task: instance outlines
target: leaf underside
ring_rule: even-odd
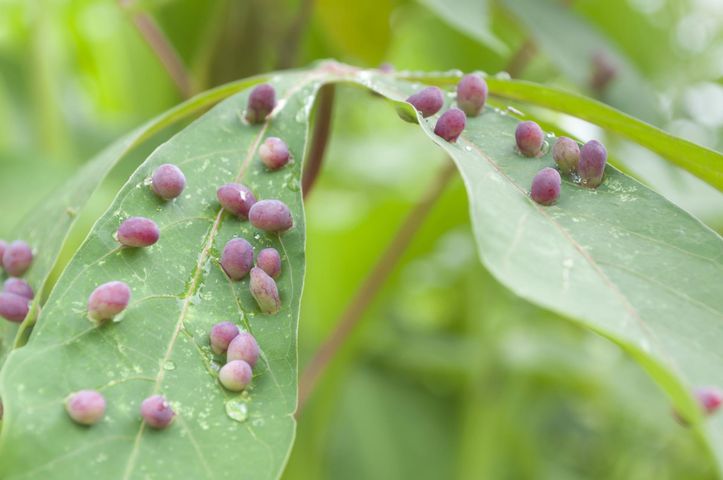
[[[11,354],[0,378],[6,415],[0,440],[0,478],[69,477],[79,474],[103,478],[278,478],[294,436],[297,378],[296,330],[304,268],[304,220],[299,181],[313,99],[322,82],[353,81],[399,103],[423,85],[389,75],[334,65],[273,77],[282,104],[269,123],[257,127],[242,124],[247,91],[218,105],[154,152],[130,179],[66,269],[47,302],[29,344]],[[723,462],[723,418],[713,417],[702,422],[688,391],[694,386],[723,383],[716,347],[723,343],[723,242],[714,232],[646,187],[609,167],[603,185],[592,191],[565,180],[558,204],[546,208],[533,203],[527,192],[536,171],[553,164],[549,153],[534,159],[520,157],[513,149],[516,120],[490,107],[482,115],[470,119],[458,143],[447,143],[432,133],[437,116],[418,120],[424,131],[455,160],[467,187],[472,221],[482,263],[513,292],[597,332],[622,346],[640,362],[708,441],[720,467]],[[261,314],[248,292],[246,280],[231,284],[218,266],[218,255],[226,241],[236,235],[248,239],[256,249],[274,245],[282,254],[283,264],[279,285],[284,308],[273,317]],[[264,355],[255,369],[253,387],[246,395],[229,394],[218,385],[206,335],[212,324],[230,319],[255,333]],[[283,237],[270,236],[220,212],[215,199],[215,188],[237,178],[251,187],[259,198],[279,198],[291,206],[296,226]],[[125,280],[133,289],[132,304],[119,322],[94,329],[85,318],[85,300],[95,286],[109,280]],[[67,393],[84,388],[102,389],[109,402],[106,420],[89,429],[72,425],[61,407]],[[112,236],[119,223],[129,215],[148,216],[160,223],[161,242],[145,250],[119,249]],[[179,164],[188,178],[185,195],[166,205],[151,195],[145,181],[156,166],[167,162]],[[167,432],[147,431],[138,419],[139,402],[152,393],[166,394],[179,416]],[[257,159],[257,146],[267,135],[285,138],[297,161],[278,172],[267,172]],[[441,76],[429,74],[431,84]]]

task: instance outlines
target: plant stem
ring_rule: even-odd
[[[192,97],[192,82],[189,74],[179,55],[167,37],[149,13],[138,11],[132,11],[134,4],[133,0],[118,0],[120,7],[129,12],[133,23],[143,38],[157,57],[184,99]]]
[[[505,71],[513,78],[518,78],[537,53],[537,48],[532,38],[528,37],[513,55],[506,66]]]
[[[330,83],[321,87],[318,96],[319,100],[315,125],[308,157],[302,179],[302,191],[305,199],[310,192],[320,171],[331,128],[333,104],[335,93],[335,86]]]
[[[281,50],[279,54],[278,69],[286,69],[295,66],[298,49],[302,35],[310,17],[314,2],[313,0],[302,0],[302,1],[296,16],[293,20],[281,45]]]
[[[320,378],[332,359],[360,321],[365,311],[394,269],[399,260],[435,203],[444,191],[456,172],[456,166],[450,161],[446,161],[418,202],[410,212],[383,254],[379,259],[340,317],[334,330],[318,349],[301,376],[299,386],[299,398],[296,416],[298,418]]]

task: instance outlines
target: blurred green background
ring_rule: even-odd
[[[389,61],[398,69],[508,71],[516,77],[563,86],[596,97],[671,132],[719,151],[723,148],[723,3],[719,0],[508,0],[502,1],[446,0],[299,0],[0,0],[0,238],[13,239],[12,226],[87,160],[116,137],[181,101],[189,91],[197,92],[234,79],[329,58],[372,68]],[[712,479],[709,457],[695,438],[672,420],[666,398],[638,367],[612,344],[510,294],[477,263],[463,186],[456,178],[433,210],[398,267],[323,378],[302,415],[285,479],[574,479]],[[415,128],[400,121],[388,104],[357,88],[338,88],[332,135],[323,173],[308,200],[308,265],[299,336],[300,369],[307,363],[444,159]],[[515,105],[519,109],[584,139],[604,139],[616,163],[718,231],[723,231],[723,195],[649,152],[575,119]],[[130,172],[170,131],[163,132],[119,165],[83,213],[64,255],[67,259]],[[168,37],[187,73],[186,87],[179,88],[136,27],[139,18],[150,19]]]

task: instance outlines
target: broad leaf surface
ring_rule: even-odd
[[[609,167],[603,185],[593,191],[565,180],[558,204],[546,208],[529,199],[529,188],[536,171],[555,164],[549,152],[540,158],[526,159],[515,152],[514,130],[518,121],[488,107],[480,116],[468,119],[467,127],[457,143],[447,143],[432,133],[437,116],[419,120],[423,130],[455,160],[465,182],[469,197],[471,218],[482,262],[498,279],[518,295],[576,321],[620,344],[636,358],[671,396],[677,408],[694,421],[709,440],[720,467],[723,463],[723,416],[701,420],[688,392],[696,386],[723,385],[723,373],[719,351],[723,341],[723,240],[703,224],[640,183]],[[421,86],[381,76],[364,82],[395,101],[401,101]]]
[[[296,326],[304,272],[304,220],[299,183],[311,108],[319,82],[319,72],[281,74],[273,79],[280,102],[272,120],[262,125],[249,126],[242,121],[248,90],[227,99],[157,149],[128,180],[107,212],[100,218],[54,288],[28,344],[12,353],[0,378],[5,411],[0,447],[0,478],[47,478],[277,478],[283,466],[294,436],[293,412],[296,405]],[[245,237],[257,250],[271,245],[281,251],[283,267],[278,283],[284,308],[274,316],[262,314],[248,291],[248,279],[231,283],[217,263],[224,244],[233,237]],[[255,334],[263,353],[254,371],[253,387],[243,394],[227,392],[219,385],[216,374],[218,364],[208,348],[208,331],[213,324],[229,319]],[[223,213],[214,197],[218,185],[239,180],[252,188],[258,198],[280,198],[292,208],[295,227],[282,236],[269,235]],[[131,305],[117,321],[97,328],[87,320],[85,308],[88,295],[99,284],[114,280],[126,281],[132,289]],[[70,392],[87,388],[101,390],[109,403],[104,421],[89,429],[73,424],[64,411],[63,400]],[[113,236],[119,224],[130,215],[154,218],[161,230],[161,241],[147,249],[120,249]],[[186,192],[174,202],[163,203],[152,194],[146,181],[157,166],[167,162],[178,164],[188,178]],[[159,393],[166,396],[179,416],[167,431],[151,431],[140,421],[139,406],[144,397]],[[268,172],[258,159],[257,148],[267,136],[283,137],[297,160],[278,172]]]
[[[110,146],[85,165],[81,171],[58,189],[51,197],[41,203],[13,232],[15,237],[26,241],[34,248],[35,256],[32,266],[25,278],[36,290],[36,301],[31,312],[22,326],[15,323],[0,321],[0,367],[12,348],[19,329],[26,330],[33,325],[37,316],[38,305],[46,282],[66,238],[80,212],[89,198],[111,169],[132,149],[154,134],[169,125],[259,80],[249,79],[206,92],[166,112],[125,136]],[[24,338],[16,338],[20,343]]]

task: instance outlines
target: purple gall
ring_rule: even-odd
[[[246,362],[242,360],[233,360],[224,365],[219,372],[219,380],[224,387],[228,390],[236,392],[243,391],[251,382],[253,374],[251,366]]]
[[[457,104],[462,111],[469,117],[474,117],[479,115],[486,101],[488,93],[488,89],[486,81],[478,75],[472,74],[463,76],[457,87]]]
[[[434,129],[434,133],[449,142],[456,142],[456,141],[466,126],[466,116],[462,110],[455,108],[450,108],[438,119]]]
[[[119,243],[125,246],[139,248],[151,246],[159,240],[160,235],[160,231],[156,223],[152,220],[142,217],[130,217],[121,224],[116,233],[116,238]]]
[[[176,165],[170,164],[163,164],[156,169],[152,175],[151,186],[156,195],[165,200],[171,200],[181,195],[186,185],[186,179],[182,171]]]
[[[251,207],[256,203],[256,199],[250,189],[244,185],[235,183],[232,183],[221,186],[217,191],[217,197],[219,202],[224,209],[230,213],[242,219],[247,219]]]
[[[249,212],[249,219],[254,227],[268,232],[279,233],[290,229],[293,225],[293,218],[287,205],[279,200],[269,199],[271,200],[262,200],[255,203],[251,208]]]

